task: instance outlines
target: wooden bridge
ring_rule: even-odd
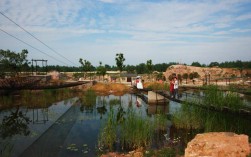
[[[69,87],[90,83],[90,81],[69,82],[55,84],[51,84],[47,83],[50,78],[50,76],[48,75],[42,75],[40,76],[34,76],[18,77],[2,79],[0,79],[0,90],[15,90],[30,89],[34,90],[39,89],[53,89]]]
[[[142,98],[141,99],[150,105],[152,104],[156,104],[165,103],[171,101],[177,102],[180,103],[184,103],[188,102],[188,101],[175,98],[171,98],[169,92],[163,90],[159,90],[153,91],[149,89],[145,89],[142,91],[147,92],[147,97],[146,95],[138,94],[136,95]],[[212,105],[208,106],[205,105],[201,102],[197,104],[193,103],[189,103],[189,104],[198,106],[199,107],[215,111],[220,112],[227,112],[235,114],[239,114],[245,116],[246,116],[249,118],[251,118],[251,108],[247,106],[247,107],[242,108],[236,111],[231,109],[227,107],[224,107],[220,109]],[[202,97],[197,95],[198,98],[200,98]]]

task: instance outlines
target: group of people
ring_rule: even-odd
[[[172,98],[176,98],[176,95],[178,98],[178,80],[176,76],[175,77],[174,75],[170,81],[170,97]]]

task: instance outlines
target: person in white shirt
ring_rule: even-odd
[[[174,77],[174,98],[176,98],[176,94],[178,98],[178,81],[177,77]]]

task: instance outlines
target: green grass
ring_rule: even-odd
[[[153,141],[154,135],[158,130],[165,130],[167,125],[167,117],[163,114],[158,114],[153,118],[144,116],[140,113],[136,112],[133,108],[129,108],[125,113],[123,117],[123,121],[118,121],[117,119],[120,108],[117,109],[117,117],[114,113],[114,109],[112,108],[110,114],[109,112],[107,120],[104,123],[104,127],[101,129],[99,137],[99,145],[103,146],[111,151],[113,148],[114,144],[118,144],[116,140],[120,141],[119,145],[118,146],[122,148],[124,150],[131,150],[143,147],[150,147]]]
[[[154,83],[148,86],[148,88],[152,90],[169,90],[169,84],[167,83],[162,83],[164,84],[158,83]]]
[[[112,112],[109,112],[107,120],[104,125],[101,129],[99,136],[98,141],[99,148],[108,148],[109,150],[113,150],[114,147],[113,146],[116,141],[116,132],[117,128],[115,127],[117,127],[115,115],[113,110],[110,111]]]
[[[238,93],[235,92],[231,90],[226,92],[223,91],[219,89],[219,87],[215,85],[211,85],[207,87],[205,91],[205,95],[203,99],[203,104],[209,107],[211,105],[219,109],[223,109],[223,107],[227,107],[234,111],[236,111],[244,107],[243,101],[241,99]]]
[[[134,149],[142,147],[150,146],[151,145],[154,131],[154,123],[151,122],[150,118],[146,118],[142,117],[142,115],[137,113],[133,110],[129,109],[127,112],[127,116],[124,122],[121,126],[121,139],[123,147],[129,149]]]

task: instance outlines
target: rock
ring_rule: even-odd
[[[185,157],[196,157],[200,156],[215,157],[245,157],[249,155],[250,155],[250,147],[248,141],[248,136],[246,135],[238,135],[234,133],[226,132],[213,132],[211,133],[197,134],[193,140],[189,142],[186,149],[185,150]]]

